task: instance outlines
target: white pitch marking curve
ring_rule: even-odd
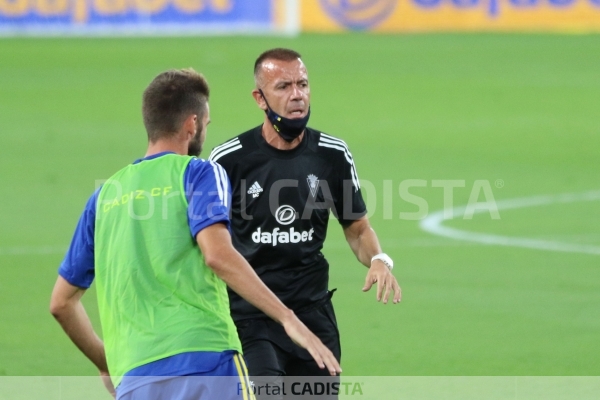
[[[545,240],[478,233],[443,226],[444,216],[444,210],[439,210],[420,221],[420,228],[429,233],[454,239],[475,242],[490,245],[510,246],[552,251],[583,253],[596,255],[600,255],[600,246],[576,244]],[[548,195],[497,201],[498,210],[506,210],[563,203],[594,201],[600,200],[600,191],[589,191],[581,193],[569,193],[554,195]],[[453,207],[453,215],[464,215],[467,206]],[[476,209],[474,213],[490,212],[486,209]]]

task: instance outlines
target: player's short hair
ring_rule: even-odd
[[[190,68],[189,69],[171,70],[159,74],[149,85],[144,92],[142,110],[144,124],[147,132],[149,141],[154,142],[161,138],[172,137],[180,129],[186,118],[195,113],[201,121],[207,109],[207,105],[210,90],[207,82],[203,75]]]
[[[255,80],[258,80],[258,76],[263,63],[267,60],[289,61],[293,61],[301,58],[301,54],[291,49],[283,48],[276,48],[265,51],[256,59],[254,66],[254,74]]]

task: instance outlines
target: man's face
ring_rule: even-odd
[[[292,119],[301,118],[307,115],[310,103],[310,89],[306,67],[300,59],[291,61],[267,60],[263,62],[258,81],[259,89],[262,89],[269,105],[274,112],[284,117]],[[263,100],[259,95],[258,99],[259,105],[264,111],[268,108]]]
[[[201,154],[204,141],[206,140],[207,127],[210,122],[209,106],[207,102],[206,107],[206,111],[201,121],[198,121],[197,126],[196,133],[190,142],[188,146],[188,155],[197,157]]]

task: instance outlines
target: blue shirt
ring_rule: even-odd
[[[195,240],[197,234],[203,229],[216,223],[224,223],[229,229],[229,215],[231,192],[230,184],[226,174],[221,166],[213,162],[200,159],[193,159],[188,165],[184,174],[184,188],[188,205],[188,223],[191,237]],[[94,237],[96,214],[96,206],[100,188],[89,199],[80,218],[71,243],[66,255],[59,268],[58,273],[72,285],[86,289],[90,287],[95,276],[94,253]],[[212,363],[215,355],[208,352],[194,352],[180,354],[147,364],[129,371],[126,375],[149,376],[174,376],[189,375],[206,371],[206,362]],[[162,156],[172,152],[162,152],[142,159],[136,160],[134,164]],[[119,391],[126,392],[130,390],[123,385],[119,385]]]

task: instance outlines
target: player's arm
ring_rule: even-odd
[[[196,239],[204,257],[206,264],[233,290],[243,298],[282,325],[292,340],[302,347],[308,350],[321,369],[327,367],[331,375],[341,374],[341,369],[335,357],[327,347],[296,317],[294,313],[281,302],[262,281],[243,257],[233,247],[230,234],[226,226],[221,223],[216,223],[203,229],[197,234]]]
[[[59,276],[54,287],[51,298],[50,307],[50,312],[58,322],[71,340],[98,369],[108,390],[114,396],[115,392],[110,381],[104,347],[103,343],[93,329],[91,322],[81,302],[81,298],[86,290],[72,285],[61,276]]]
[[[103,343],[94,331],[90,320],[81,302],[81,298],[86,290],[72,285],[61,276],[59,276],[54,287],[51,298],[50,307],[50,312],[61,326],[65,332],[73,342],[96,367],[101,371],[108,372]]]
[[[72,240],[66,255],[59,269],[59,274],[52,293],[50,303],[50,311],[71,340],[98,369],[105,386],[110,393],[115,397],[115,391],[109,375],[103,342],[94,331],[90,320],[81,302],[81,298],[92,283],[94,278],[94,238],[95,216],[98,189],[89,199],[80,218]]]
[[[363,289],[363,291],[368,291],[374,283],[377,283],[377,302],[383,299],[383,303],[387,304],[391,292],[394,291],[393,302],[395,304],[401,300],[401,289],[396,279],[393,275],[390,268],[380,259],[371,260],[373,257],[382,253],[381,247],[376,234],[372,228],[367,217],[363,216],[344,227],[344,232],[346,239],[355,255],[361,263],[369,268]]]

